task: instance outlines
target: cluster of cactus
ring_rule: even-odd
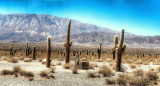
[[[97,47],[98,59],[100,59],[101,55],[101,51],[102,43],[100,43],[100,47],[98,49]]]
[[[49,37],[47,37],[47,54],[46,63],[46,67],[50,67],[50,65],[51,59],[50,61],[51,55],[51,38]]]
[[[115,46],[116,52],[115,50],[116,54],[116,71],[121,71],[121,61],[122,53],[124,53],[126,46],[127,45],[123,44],[124,38],[124,29],[122,29],[121,35],[120,39],[119,44],[117,43],[118,39],[118,36],[115,36],[116,42],[114,42],[118,44],[116,45]]]
[[[70,40],[70,30],[71,24],[71,20],[69,20],[68,28],[67,39],[66,43],[64,43],[64,47],[66,47],[65,58],[65,63],[69,63],[70,51],[70,47],[72,44],[72,42]]]

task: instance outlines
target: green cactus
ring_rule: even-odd
[[[114,37],[114,45],[112,49],[113,59],[115,59],[115,54],[118,43],[118,36],[116,34]]]
[[[13,56],[13,48],[11,47],[10,51],[10,55]]]
[[[98,49],[97,47],[98,59],[100,59],[101,55],[101,49],[102,43],[100,43],[100,47]]]
[[[47,56],[46,63],[46,67],[50,67],[50,63],[51,53],[51,38],[49,36],[47,39]]]
[[[116,53],[116,71],[121,71],[121,62],[122,52],[123,54],[126,48],[126,46],[127,45],[123,44],[124,38],[124,29],[122,29],[120,40],[118,46],[117,44]]]
[[[63,45],[66,47],[65,58],[65,63],[69,63],[70,51],[70,46],[72,45],[72,41],[70,41],[70,30],[71,24],[71,20],[69,20],[68,28],[67,39],[66,43]]]
[[[31,59],[36,60],[36,49],[37,48],[33,47],[33,58]]]

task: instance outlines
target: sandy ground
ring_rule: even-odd
[[[40,77],[39,73],[44,70],[47,70],[46,66],[42,64],[42,63],[37,60],[33,60],[32,62],[24,62],[23,60],[19,60],[18,63],[10,63],[6,61],[2,60],[0,62],[0,71],[4,70],[5,69],[11,70],[14,66],[18,65],[22,67],[20,68],[27,70],[25,71],[30,71],[34,73],[34,80],[32,81],[30,81],[26,78],[20,77],[8,76],[4,76],[0,75],[0,86],[110,86],[106,84],[105,83],[105,77],[100,76],[100,79],[99,77],[93,78],[88,78],[87,75],[87,71],[85,70],[78,69],[78,74],[72,74],[72,70],[70,69],[64,69],[63,67],[64,61],[53,60],[52,62],[55,64],[61,62],[61,65],[56,65],[56,70],[54,74],[55,78],[56,79],[45,79]],[[160,66],[158,65],[152,65],[152,63],[149,64],[151,65],[142,65],[135,67],[137,68],[131,69],[129,65],[130,64],[123,64],[124,69],[125,67],[125,72],[126,74],[132,72],[137,69],[144,69],[142,70],[147,71],[151,68],[156,68]],[[113,62],[89,62],[92,63],[97,63],[99,67],[105,64],[106,65],[113,64]],[[90,69],[90,71],[98,71],[98,68],[93,68],[95,69]],[[114,77],[117,77],[119,73],[123,73],[121,72],[116,72]],[[1,56],[1,60],[2,59],[6,57]],[[73,61],[70,62],[73,63]],[[114,73],[114,70],[113,71]]]
[[[30,81],[27,79],[22,77],[6,76],[0,76],[0,82],[1,82],[0,86],[106,86],[105,82],[105,78],[104,77],[98,78],[89,78],[88,79],[86,70],[78,70],[78,73],[80,74],[72,74],[72,73],[71,69],[64,69],[62,65],[64,64],[64,61],[59,61],[55,60],[52,62],[60,62],[63,64],[61,65],[56,65],[56,70],[54,74],[55,78],[56,79],[44,79],[39,76],[40,71],[47,70],[47,68],[42,63],[37,61],[37,60],[30,62],[25,62],[22,60],[21,60],[17,62],[19,63],[10,63],[6,61],[0,61],[0,71],[6,69],[12,70],[13,66],[17,65],[21,66],[21,68],[26,70],[27,71],[31,71],[33,72],[35,76],[34,77],[34,81]],[[90,71],[95,71],[98,69],[93,69]],[[101,61],[100,65],[104,64]]]

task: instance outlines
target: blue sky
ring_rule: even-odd
[[[119,31],[123,28],[128,32],[138,35],[147,35],[145,36],[152,35],[160,35],[160,0],[0,0],[0,13],[3,14],[25,13],[36,14],[46,14],[53,15],[61,17],[70,18],[78,20],[82,22],[98,25],[99,26],[108,28]]]

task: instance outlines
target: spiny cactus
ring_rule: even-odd
[[[10,51],[10,55],[13,56],[13,48],[11,47]]]
[[[36,60],[36,49],[37,48],[33,47],[33,58],[31,59]]]
[[[69,20],[68,28],[67,39],[66,43],[63,45],[66,47],[65,58],[65,63],[69,63],[70,51],[70,47],[72,44],[72,42],[70,40],[70,30],[71,24],[71,20]]]
[[[97,47],[98,59],[100,59],[101,55],[101,49],[102,43],[100,43],[100,47],[98,49]]]
[[[46,67],[50,67],[50,63],[51,53],[51,38],[49,37],[47,37],[47,57],[46,61],[47,61],[46,63]]]
[[[123,44],[124,38],[124,29],[122,29],[120,40],[118,46],[117,44],[116,53],[116,71],[121,71],[121,61],[122,53],[124,53],[126,46],[127,45]]]
[[[113,59],[115,59],[115,54],[118,43],[118,36],[116,34],[114,37],[114,45],[112,49]]]
[[[27,42],[26,52],[26,56],[29,56],[30,52],[30,49]]]

